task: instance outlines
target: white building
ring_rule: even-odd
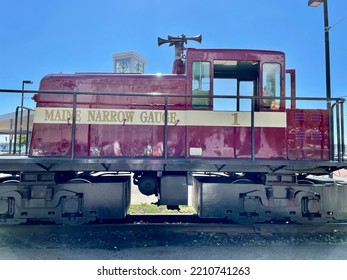
[[[144,57],[133,51],[128,51],[130,52],[126,52],[115,54],[113,56],[113,71],[116,73],[131,73],[142,74],[145,72],[145,68],[146,60]]]

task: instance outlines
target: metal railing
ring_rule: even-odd
[[[111,92],[86,92],[46,90],[26,90],[25,93],[38,94],[47,94],[72,95],[72,109],[71,136],[71,159],[75,159],[76,121],[78,100],[78,96],[85,95],[113,96],[150,97],[163,98],[162,104],[157,104],[153,105],[153,108],[159,108],[163,105],[164,117],[164,130],[163,153],[164,160],[168,158],[168,126],[168,115],[170,108],[169,102],[170,98],[183,98],[187,99],[200,98],[206,98],[211,100],[220,98],[221,99],[230,99],[249,100],[250,104],[251,124],[251,159],[255,161],[255,115],[257,104],[263,100],[284,100],[284,104],[286,100],[295,101],[321,101],[331,104],[329,114],[329,120],[332,120],[335,112],[335,123],[330,125],[329,137],[330,149],[330,160],[340,162],[344,161],[345,150],[344,135],[344,105],[345,99],[341,98],[329,98],[307,97],[281,97],[277,96],[273,97],[267,96],[239,96],[221,95],[215,96],[183,94],[142,93],[129,93],[125,92],[121,93]],[[18,90],[0,89],[0,92],[13,93],[22,93],[22,90]],[[336,136],[337,156],[335,156],[335,149],[334,136]],[[31,108],[22,108],[28,110],[28,123]],[[17,122],[18,111],[20,107],[17,107],[16,114],[16,120]],[[141,105],[149,105],[147,104],[135,105],[141,108]],[[16,145],[14,145],[14,152],[15,154]],[[271,110],[261,110],[264,111],[273,111]],[[336,131],[334,131],[334,126],[336,127]],[[283,108],[279,111],[284,111]],[[66,100],[64,104],[68,103]],[[304,110],[308,108],[301,108]]]
[[[27,120],[26,125],[24,130],[26,134],[25,143],[25,155],[29,154],[28,153],[29,142],[30,118],[30,113],[36,110],[22,106],[17,106],[16,109],[15,116],[14,135],[14,139],[13,152],[14,156],[17,152],[17,146],[18,126],[18,119],[19,109],[21,113],[20,126],[19,139],[19,146],[18,153],[21,154],[22,139],[23,129],[22,124],[23,112],[26,111],[27,113]]]

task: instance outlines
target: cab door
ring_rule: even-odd
[[[286,158],[286,123],[285,100],[277,98],[276,97],[284,97],[284,77],[283,64],[276,62],[264,62],[261,66],[260,79],[261,77],[260,96],[265,97],[264,99],[259,99],[259,112],[255,114],[255,158],[276,159],[282,159]]]

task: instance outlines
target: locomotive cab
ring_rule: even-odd
[[[213,99],[193,99],[193,108],[202,108],[211,109],[217,111],[251,111],[252,107],[255,111],[268,110],[285,110],[285,102],[282,100],[276,100],[276,97],[285,97],[284,63],[285,59],[284,54],[280,52],[271,52],[252,50],[223,50],[219,49],[205,50],[188,49],[187,53],[188,71],[188,80],[192,81],[190,94],[194,95],[210,95]],[[250,97],[261,97],[262,95],[266,99],[254,99],[254,103]],[[207,52],[209,60],[203,60]],[[243,54],[247,52],[247,57]]]
[[[285,56],[283,52],[252,50],[211,49],[202,50],[188,49],[186,54],[187,74],[187,93],[192,95],[191,109],[201,120],[187,129],[187,139],[194,139],[188,146],[188,152],[190,156],[212,157],[235,159],[247,158],[251,159],[256,158],[286,158],[286,128],[285,88]],[[204,147],[197,147],[197,143],[204,143]],[[208,119],[209,125],[205,124]]]

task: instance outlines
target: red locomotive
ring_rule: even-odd
[[[196,49],[183,47],[188,40],[201,41],[201,36],[189,38],[184,35],[157,40],[159,45],[167,43],[175,47],[175,58],[172,75],[120,74],[57,74],[44,77],[34,98],[37,103],[28,156],[0,158],[0,172],[13,174],[11,178],[3,182],[0,189],[0,218],[3,223],[18,223],[33,219],[48,220],[65,223],[86,222],[97,219],[125,218],[129,206],[131,179],[143,194],[158,196],[158,205],[165,205],[173,209],[188,203],[188,186],[192,185],[192,202],[199,217],[229,219],[241,222],[256,222],[280,219],[299,222],[344,220],[347,216],[347,207],[343,201],[347,196],[347,186],[331,180],[311,176],[328,174],[345,166],[344,160],[343,99],[297,98],[295,92],[295,70],[286,70],[284,53],[276,51],[221,49]],[[295,108],[298,100],[310,105],[318,101],[327,103],[322,109]],[[286,95],[286,74],[290,76],[291,93]]]

